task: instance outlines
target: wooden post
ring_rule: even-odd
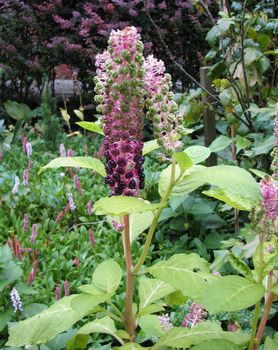
[[[204,125],[204,129],[205,145],[207,148],[216,137],[215,118],[215,114],[213,109],[208,107],[209,104],[214,101],[212,97],[208,95],[203,96],[203,101],[207,106],[206,110],[204,112],[204,119],[203,117]],[[200,82],[202,86],[206,88],[206,90],[207,90],[213,94],[215,93],[214,89],[213,89],[211,81],[208,76],[209,68],[210,67],[201,67],[200,70]],[[217,165],[217,155],[213,152],[208,159],[206,161],[206,165],[209,166],[213,166]]]

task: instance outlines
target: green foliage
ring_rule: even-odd
[[[92,279],[93,284],[104,293],[108,293],[115,292],[119,285],[121,281],[122,276],[122,272],[121,268],[117,262],[111,259],[104,261],[100,264],[97,267],[93,274]]]

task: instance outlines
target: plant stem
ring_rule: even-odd
[[[143,264],[147,256],[150,245],[161,213],[167,204],[170,195],[174,186],[179,179],[175,180],[175,167],[176,163],[174,158],[172,159],[172,163],[171,178],[170,183],[162,199],[162,203],[164,203],[164,205],[157,210],[153,220],[150,227],[149,231],[147,235],[146,241],[144,245],[143,250],[139,259],[136,265],[133,270],[133,274],[139,273],[138,272]]]
[[[253,350],[253,348],[255,341],[257,326],[259,317],[259,313],[262,299],[261,299],[256,303],[255,307],[253,320],[251,336],[249,344],[248,350]],[[258,284],[261,284],[263,280],[264,264],[263,258],[264,256],[264,239],[265,235],[261,233],[260,237],[259,250],[259,258],[260,256],[259,262],[260,260],[259,269]]]
[[[124,215],[124,225],[123,240],[125,256],[126,268],[126,293],[125,316],[125,321],[128,333],[129,333],[131,341],[135,341],[135,325],[132,313],[133,290],[133,284],[134,280],[132,260],[131,251],[129,223],[129,215]]]

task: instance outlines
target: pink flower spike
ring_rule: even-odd
[[[57,216],[55,220],[55,223],[57,223],[61,221],[64,215],[64,211],[60,211]]]
[[[89,216],[91,216],[93,212],[92,205],[92,200],[89,200],[87,204],[87,212]]]
[[[123,231],[125,227],[124,223],[118,223],[117,221],[113,220],[112,222],[113,228],[114,226],[115,231],[119,232]]]
[[[63,143],[59,145],[61,146],[59,148],[60,154],[61,157],[66,157],[67,156],[66,153],[65,147]]]
[[[182,327],[184,327],[193,328],[195,325],[200,323],[204,321],[207,316],[207,312],[205,310],[202,305],[196,303],[192,303],[190,307],[190,311],[185,317],[182,323]]]
[[[69,193],[68,198],[68,202],[70,210],[73,212],[76,210],[76,206],[74,202],[73,197],[71,193]]]
[[[265,176],[260,182],[261,193],[263,197],[262,206],[262,207],[264,211],[264,216],[263,220],[269,220],[273,222],[275,225],[275,220],[277,219],[278,215],[278,187],[270,176]]]
[[[23,232],[26,232],[28,229],[28,214],[26,213],[24,214],[23,225]]]
[[[96,242],[93,234],[92,228],[90,228],[89,231],[89,239],[92,246],[94,246]]]
[[[61,298],[61,291],[59,286],[58,285],[55,289],[55,293],[56,301],[59,301]]]
[[[69,283],[66,279],[64,282],[64,294],[65,296],[69,296],[70,294]]]
[[[170,318],[168,314],[164,314],[160,316],[159,317],[159,321],[161,328],[162,331],[166,333],[167,332],[172,328],[174,327],[170,320]]]
[[[15,181],[14,186],[12,190],[12,193],[15,194],[18,192],[19,184],[20,184],[19,177],[17,176],[15,176]]]
[[[77,175],[74,175],[74,184],[76,188],[77,189],[79,194],[82,195],[82,191],[81,186],[79,179]]]
[[[29,173],[28,168],[24,170],[23,173],[23,184],[24,186],[28,186],[29,178]]]
[[[37,237],[37,225],[35,224],[32,225],[32,230],[30,238],[30,242],[34,243]]]
[[[29,157],[31,157],[32,153],[32,147],[31,143],[27,142],[25,145],[26,156],[27,155]]]

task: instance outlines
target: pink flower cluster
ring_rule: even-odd
[[[182,327],[184,327],[191,328],[200,323],[204,321],[204,320],[207,316],[207,312],[205,310],[202,306],[202,305],[196,303],[192,303],[190,307],[190,311],[189,312],[185,317],[182,323]]]
[[[260,181],[260,185],[261,191],[263,197],[262,206],[264,213],[263,221],[270,221],[274,223],[275,225],[275,222],[278,217],[278,187],[274,181],[270,176],[266,176],[265,178]]]
[[[273,177],[278,179],[278,102],[276,105],[276,113],[274,125],[274,129],[275,143],[274,149],[272,154],[273,158],[272,167],[271,165],[273,172]]]

